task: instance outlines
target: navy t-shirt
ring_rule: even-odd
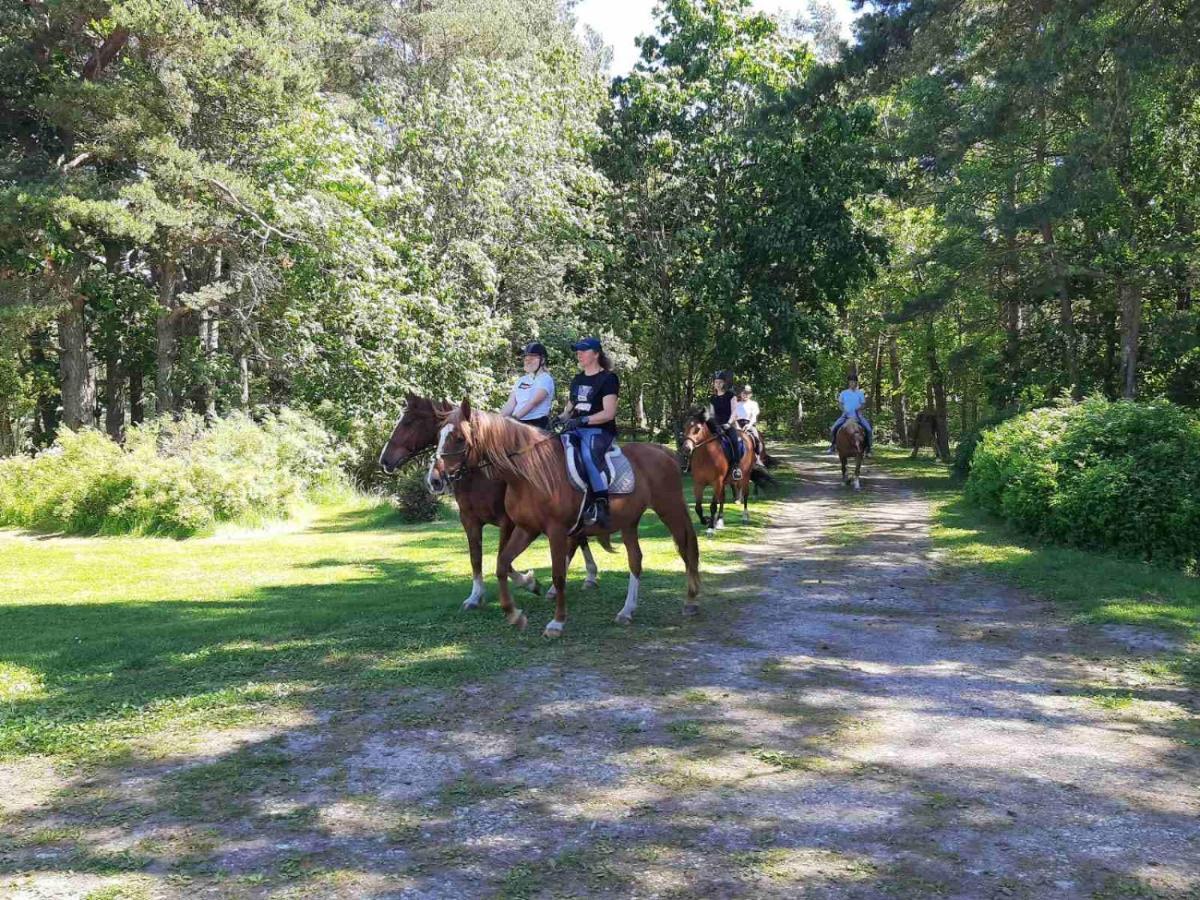
[[[580,373],[572,379],[569,392],[569,398],[572,405],[571,418],[598,413],[603,410],[603,398],[607,396],[618,396],[620,387],[618,376],[613,372],[603,370],[592,376]],[[614,435],[616,434],[615,419],[595,426]]]
[[[722,425],[729,423],[732,417],[735,399],[735,395],[731,390],[719,395],[712,395],[710,398],[710,408],[712,411],[712,415],[717,424]]]

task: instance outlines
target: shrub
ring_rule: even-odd
[[[34,458],[0,461],[0,523],[76,533],[132,533],[186,536],[209,530],[217,523],[234,520],[256,522],[285,515],[292,506],[342,484],[341,468],[347,454],[314,419],[286,409],[276,414],[265,414],[258,423],[239,412],[208,427],[194,415],[175,421],[161,419],[130,430],[124,449],[91,429],[76,433],[64,429],[54,447]]]
[[[416,466],[408,466],[391,481],[391,493],[394,504],[400,515],[401,519],[407,522],[425,522],[434,520],[438,515],[441,508],[441,498],[430,493],[425,482],[426,471]]]
[[[1026,532],[1055,541],[1086,548],[1112,550],[1183,567],[1195,566],[1200,552],[1200,422],[1184,410],[1165,402],[1145,403],[1091,399],[1075,406],[1037,410],[1012,419],[984,433],[975,453],[967,485],[967,497]]]

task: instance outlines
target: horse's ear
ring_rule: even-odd
[[[469,397],[464,397],[460,407],[461,421],[469,421],[471,417],[471,407]]]

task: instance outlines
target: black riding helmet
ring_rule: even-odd
[[[719,380],[723,381],[727,389],[731,389],[734,381],[733,373],[728,370],[719,370],[713,373],[712,380]]]
[[[543,344],[539,342],[529,342],[523,349],[520,356],[531,355],[536,355],[540,357],[544,364],[547,360],[547,351]]]

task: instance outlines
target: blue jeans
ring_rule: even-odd
[[[745,453],[745,445],[742,437],[740,431],[736,433],[730,431],[724,432],[722,438],[731,467],[737,469]]]
[[[871,425],[858,410],[853,415],[856,420],[864,429],[866,433],[868,444],[873,441],[873,430]],[[835,440],[838,429],[847,422],[850,417],[847,413],[843,413],[834,424],[831,430],[831,440]]]
[[[571,433],[574,440],[578,440],[589,484],[594,492],[606,493],[609,487],[606,467],[602,462],[604,456],[612,446],[614,435],[600,428],[588,427],[580,427]]]

